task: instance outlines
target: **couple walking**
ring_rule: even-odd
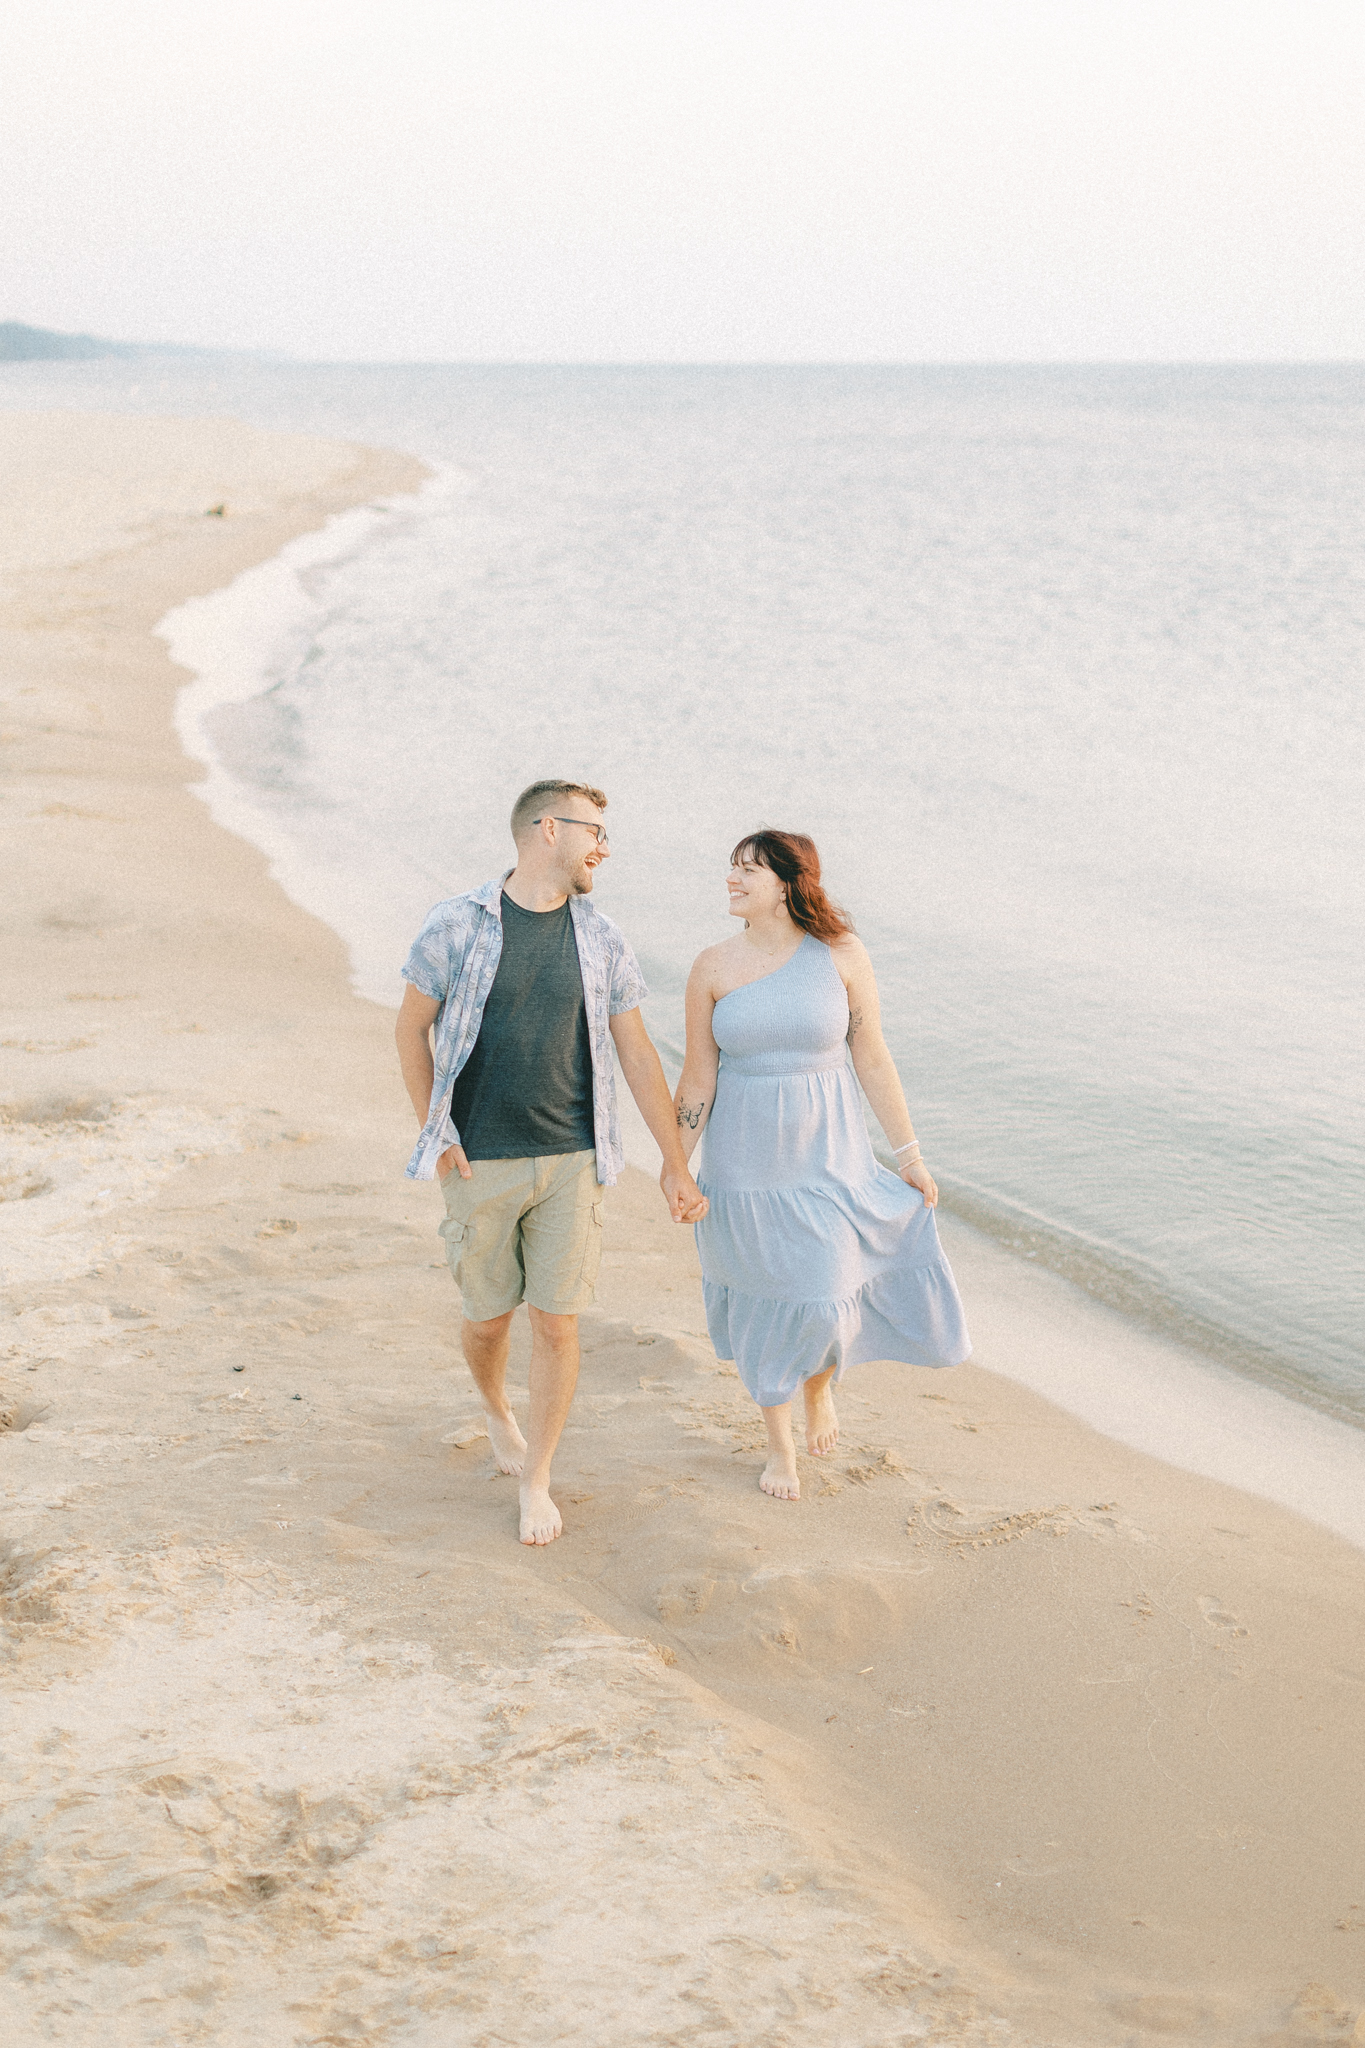
[[[612,1052],[662,1155],[661,1186],[673,1220],[695,1224],[710,1336],[763,1411],[770,1447],[759,1486],[777,1499],[800,1498],[790,1407],[801,1392],[809,1452],[827,1456],[838,1438],[831,1384],[848,1365],[882,1358],[930,1366],[960,1363],[970,1350],[958,1294],[933,1223],[938,1190],[921,1156],[897,1073],[882,1036],[875,979],[866,950],[822,889],[817,849],[804,835],[763,830],[736,846],[726,886],[740,932],[698,955],[687,986],[687,1060],[674,1098],[638,1008],[648,990],[621,931],[589,901],[596,870],[609,855],[603,792],[586,784],[541,780],[520,795],[510,819],[517,863],[498,880],[434,908],[411,949],[396,1034],[405,1083],[423,1128],[407,1174],[441,1180],[447,1213],[441,1229],[463,1302],[462,1349],[482,1400],[498,1468],[521,1477],[521,1541],[545,1545],[563,1532],[549,1489],[550,1469],[578,1375],[577,1313],[592,1301],[602,1242],[602,1192],[623,1165]],[[532,1327],[528,1435],[524,1439],[507,1400],[505,1379],[512,1314],[525,1299]],[[878,1165],[863,1120],[860,1081],[900,1171]],[[688,1162],[705,1133],[700,1183]]]

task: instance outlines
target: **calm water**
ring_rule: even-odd
[[[559,772],[607,787],[614,852],[598,893],[635,942],[654,990],[650,1020],[667,1054],[680,1052],[681,987],[694,950],[728,930],[722,882],[731,843],[759,821],[811,830],[879,968],[887,1025],[929,1158],[955,1206],[1118,1305],[1316,1403],[1365,1419],[1365,1136],[1360,1049],[1365,1037],[1365,707],[1365,369],[354,369],[7,365],[0,402],[219,412],[411,448],[441,472],[436,486],[309,578],[253,699],[215,712],[209,731],[290,888],[351,941],[359,987],[392,1002],[409,935],[431,899],[484,878],[503,859],[510,798],[532,776]]]

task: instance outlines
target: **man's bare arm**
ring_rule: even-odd
[[[420,1124],[426,1125],[435,1073],[430,1037],[431,1028],[440,1009],[440,1003],[407,982],[395,1029],[395,1035],[403,1079]],[[437,1161],[437,1177],[444,1179],[453,1168],[465,1178],[472,1178],[472,1173],[462,1148],[457,1145],[446,1150]]]

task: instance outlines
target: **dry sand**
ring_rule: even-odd
[[[599,1306],[586,1321],[583,1383],[557,1466],[567,1536],[543,1553],[516,1544],[514,1483],[494,1478],[455,1346],[457,1303],[435,1236],[438,1196],[401,1178],[412,1135],[384,1009],[352,997],[341,942],[284,898],[257,852],[209,822],[171,728],[178,674],[150,630],[172,604],[228,580],[337,508],[417,484],[415,462],[221,423],[43,417],[0,419],[4,502],[5,965],[0,1072],[6,1320],[0,1321],[7,1774],[2,1921],[10,2040],[71,2044],[516,2044],[1028,2044],[1034,2048],[1365,2041],[1365,1811],[1359,1737],[1365,1690],[1365,1562],[1358,1548],[1282,1507],[1126,1448],[994,1371],[865,1368],[844,1389],[845,1442],[792,1508],[758,1495],[759,1418],[704,1340],[693,1248],[638,1170],[613,1192]],[[1009,1368],[1008,1274],[950,1222],[944,1232],[966,1286],[991,1281],[991,1362]],[[1020,1342],[1046,1354],[1050,1336],[1020,1279]]]

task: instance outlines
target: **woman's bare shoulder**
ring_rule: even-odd
[[[732,959],[735,940],[731,938],[706,947],[695,957],[688,980],[693,987],[704,987],[711,991],[714,987],[727,980],[727,962]]]
[[[870,967],[870,957],[863,942],[855,933],[848,930],[829,942],[829,950],[843,978],[847,980],[850,974]]]

